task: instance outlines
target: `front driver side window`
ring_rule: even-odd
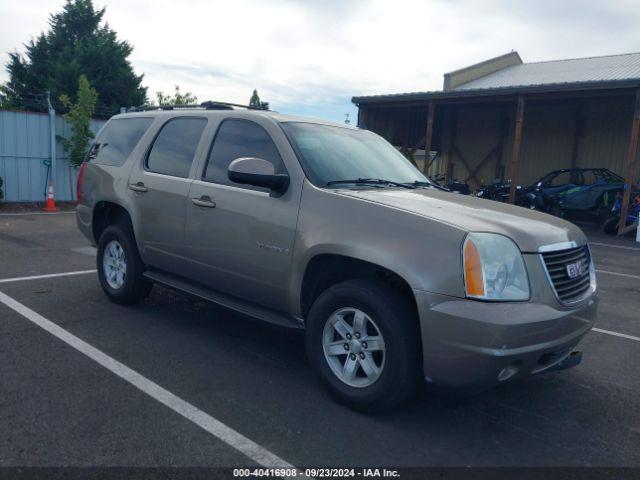
[[[267,189],[245,185],[241,185],[231,182],[228,178],[227,172],[229,164],[235,159],[243,157],[254,157],[263,159],[272,163],[276,173],[286,173],[286,169],[273,141],[267,132],[260,126],[254,122],[240,119],[230,119],[224,121],[219,128],[210,151],[205,172],[203,178],[208,181],[221,184],[263,191],[268,191]]]

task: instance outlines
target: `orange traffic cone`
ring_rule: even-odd
[[[54,193],[53,187],[50,180],[48,184],[47,195],[47,200],[45,205],[43,209],[43,211],[50,212],[54,212],[59,210],[55,207]]]

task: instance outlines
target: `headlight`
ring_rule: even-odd
[[[597,287],[596,273],[595,269],[595,265],[593,259],[593,258],[589,244],[587,246],[589,254],[589,267],[590,281],[590,285],[593,291],[595,291]]]
[[[512,240],[502,235],[489,233],[470,233],[465,240],[463,248],[463,257],[465,288],[467,297],[486,300],[515,301],[529,299],[530,293],[528,278],[521,252]]]

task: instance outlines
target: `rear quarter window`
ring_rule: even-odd
[[[89,161],[96,164],[115,166],[119,166],[123,165],[144,134],[152,123],[153,119],[145,117],[143,118],[137,117],[135,118],[122,118],[111,120],[99,134],[89,153]]]

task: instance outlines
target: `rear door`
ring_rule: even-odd
[[[241,157],[257,157],[273,163],[276,173],[287,173],[281,154],[267,129],[271,127],[275,134],[283,135],[276,125],[262,125],[249,119],[229,118],[222,122],[218,128],[200,178],[192,182],[188,209],[186,235],[186,254],[191,267],[191,273],[197,280],[213,289],[268,307],[283,309],[286,300],[301,186],[292,176],[288,190],[282,196],[274,196],[266,189],[233,183],[228,179],[227,168],[232,161]]]
[[[207,124],[207,119],[202,117],[180,117],[169,118],[160,128],[153,141],[142,159],[131,171],[128,188],[135,211],[137,229],[136,233],[144,262],[154,268],[180,274],[184,272],[184,234],[187,202],[191,182],[190,175],[194,159],[201,150],[200,144],[203,132]]]

